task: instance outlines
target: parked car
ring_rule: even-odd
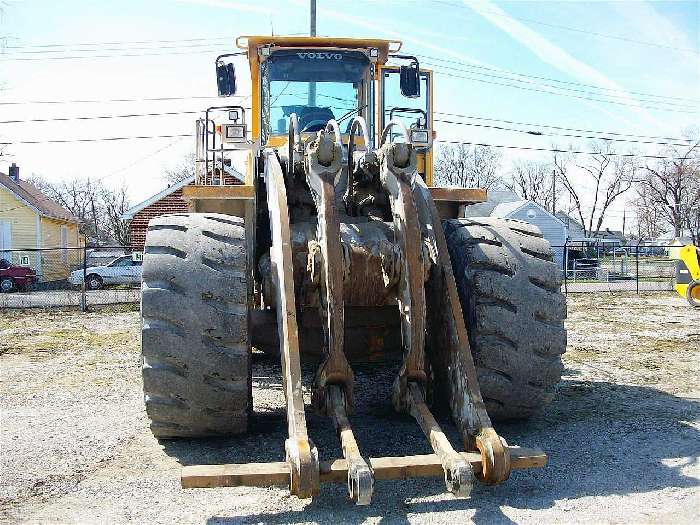
[[[88,267],[85,272],[81,269],[71,272],[69,282],[74,285],[82,285],[84,272],[86,277],[86,287],[91,290],[97,290],[102,288],[107,285],[138,285],[141,280],[142,261],[133,260],[131,255],[116,258],[108,265]]]
[[[11,292],[17,290],[28,290],[32,284],[37,283],[37,277],[35,272],[31,267],[13,265],[11,262],[5,259],[0,259],[0,292]]]

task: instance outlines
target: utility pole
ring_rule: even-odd
[[[310,29],[309,33],[312,37],[316,36],[316,0],[310,0]]]
[[[556,216],[556,170],[552,170],[552,214]]]
[[[316,0],[310,0],[310,23],[309,34],[311,37],[315,37],[317,33],[316,30]],[[308,106],[312,107],[316,106],[316,82],[309,82],[308,102]]]

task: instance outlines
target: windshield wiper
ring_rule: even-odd
[[[361,106],[348,112],[335,121],[339,124],[348,118],[356,113],[358,113],[367,107],[367,103]]]

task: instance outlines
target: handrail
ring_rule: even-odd
[[[331,119],[326,123],[325,129],[327,132],[332,131],[335,136],[335,143],[340,146],[342,151],[342,142],[341,135],[338,123],[335,119]]]
[[[369,140],[369,136],[366,121],[363,117],[358,115],[354,117],[351,123],[348,144],[348,185],[346,191],[346,208],[349,214],[354,216],[356,211],[354,205],[353,198],[354,172],[355,168],[354,163],[355,136],[358,126],[361,130],[363,135],[365,147],[365,151],[370,152],[372,149],[372,145]]]
[[[384,145],[385,142],[391,128],[395,126],[400,127],[403,133],[406,143],[411,143],[410,136],[408,131],[404,123],[400,120],[392,119],[385,127],[383,131],[381,136],[380,147]]]
[[[294,158],[295,148],[297,144],[301,143],[301,136],[299,130],[298,118],[295,112],[289,116],[288,137],[288,159],[287,174],[288,182],[291,182],[294,169]]]

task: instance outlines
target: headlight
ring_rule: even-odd
[[[411,141],[414,145],[419,146],[425,146],[429,145],[429,138],[430,134],[429,130],[423,129],[414,129],[410,131],[411,137]]]
[[[245,140],[246,134],[246,129],[245,125],[239,124],[225,124],[224,127],[224,141],[229,142],[240,142]]]

